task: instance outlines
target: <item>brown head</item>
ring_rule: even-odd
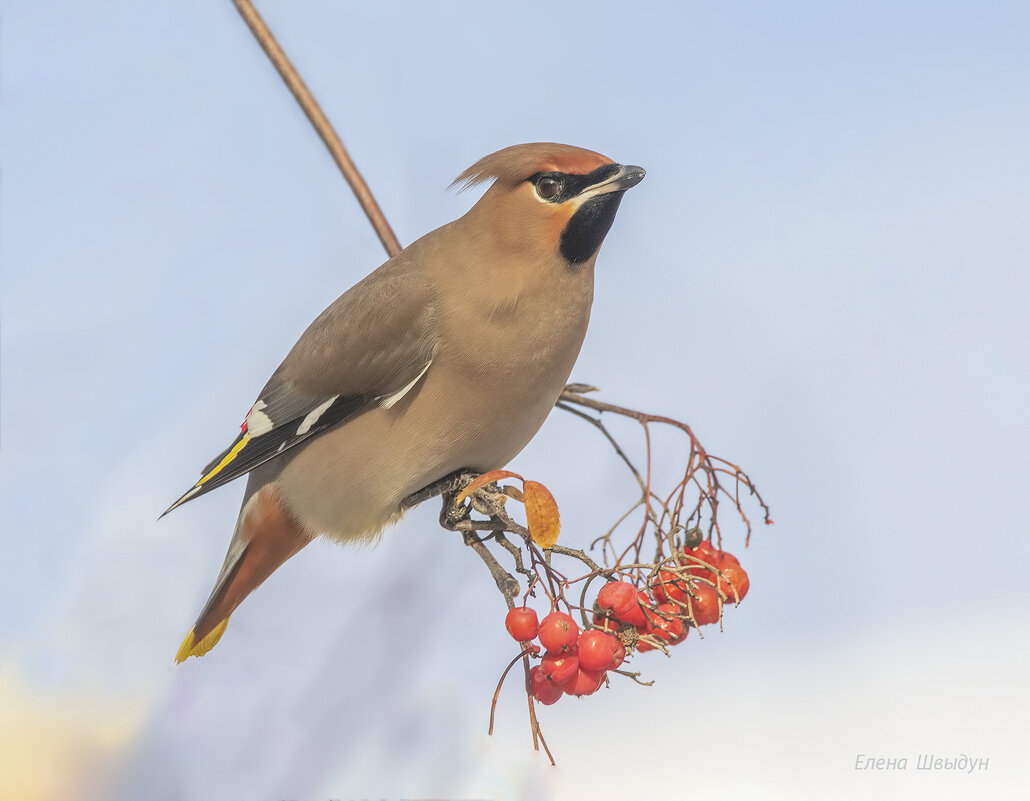
[[[524,251],[527,257],[540,256],[559,257],[571,266],[592,261],[611,225],[624,192],[641,181],[645,174],[641,167],[621,165],[598,153],[573,146],[551,143],[532,143],[508,147],[483,158],[463,172],[454,182],[464,188],[493,180],[492,185],[467,216],[490,230],[505,247]]]

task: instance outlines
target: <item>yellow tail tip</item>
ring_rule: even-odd
[[[193,628],[189,632],[176,655],[175,659],[176,663],[181,663],[191,656],[198,657],[205,655],[217,644],[224,632],[229,621],[229,616],[220,622],[199,642],[195,642],[195,636]]]

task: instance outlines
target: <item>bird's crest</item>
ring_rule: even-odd
[[[508,147],[484,157],[460,174],[450,186],[458,186],[461,191],[490,180],[512,188],[538,172],[560,172],[572,174],[586,174],[603,165],[612,163],[611,159],[592,151],[568,145],[553,143],[527,143]]]

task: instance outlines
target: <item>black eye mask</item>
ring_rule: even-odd
[[[559,182],[561,190],[553,197],[547,198],[547,202],[562,203],[578,195],[590,187],[602,182],[619,171],[620,167],[616,164],[606,164],[587,174],[573,174],[558,172],[537,173],[527,179],[531,183],[535,185],[542,178],[550,178]]]

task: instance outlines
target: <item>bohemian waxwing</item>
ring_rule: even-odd
[[[560,144],[538,143],[513,146],[481,159],[455,180],[467,186],[494,182],[466,215],[420,238],[343,294],[310,325],[263,388],[231,446],[204,469],[202,477],[170,509],[249,472],[242,508],[227,553],[210,598],[176,656],[177,661],[205,654],[218,642],[234,609],[280,565],[320,534],[342,542],[374,540],[385,526],[401,517],[403,499],[461,468],[482,472],[502,467],[524,448],[546,419],[568,379],[584,339],[592,302],[594,262],[625,192],[644,178],[643,168],[620,165],[595,152]]]

